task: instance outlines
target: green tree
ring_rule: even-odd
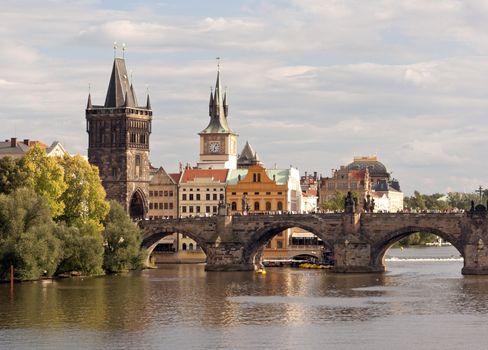
[[[60,198],[66,189],[67,185],[64,180],[64,172],[57,158],[47,156],[45,151],[39,145],[35,145],[27,152],[22,161],[27,175],[27,184],[38,194],[45,198],[50,209],[51,217],[56,218],[63,214],[65,204]]]
[[[101,234],[100,226],[91,221],[80,224],[76,226],[68,226],[61,222],[56,229],[56,235],[62,243],[62,256],[56,274],[68,273],[75,271],[86,275],[93,274],[102,274],[103,270],[102,266],[103,262],[103,238]]]
[[[0,193],[8,194],[12,192],[16,189],[22,187],[26,185],[26,179],[27,175],[21,161],[14,159],[10,157],[4,157],[0,159]]]
[[[43,276],[51,276],[55,271],[60,257],[60,243],[54,234],[55,225],[51,218],[50,211],[45,199],[37,195],[32,189],[20,188],[8,195],[0,195],[0,278],[6,279],[10,264],[14,265],[16,278],[23,280],[37,279]]]
[[[342,211],[346,208],[344,208],[345,199],[348,193],[339,191],[335,191],[334,196],[330,199],[321,203],[321,205],[322,209],[332,211]],[[358,202],[358,205],[361,206],[362,200],[363,199],[358,192],[352,192],[352,194],[353,198],[357,198]]]
[[[141,232],[138,226],[131,221],[123,207],[118,202],[110,201],[110,210],[105,221],[104,237],[105,241],[104,267],[106,271],[113,272],[125,271],[140,268],[146,255],[140,249],[142,238]]]
[[[109,203],[105,200],[106,194],[101,182],[97,168],[89,163],[80,156],[65,156],[60,163],[64,170],[64,180],[68,187],[61,196],[64,206],[64,213],[59,217],[69,225],[78,225],[85,224],[90,221],[99,225],[106,216],[109,210]]]

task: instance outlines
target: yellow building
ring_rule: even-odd
[[[227,202],[231,215],[250,215],[264,213],[275,213],[279,214],[291,210],[290,203],[288,200],[288,169],[283,170],[277,169],[267,170],[260,165],[253,165],[246,169],[239,169],[231,170],[228,179],[226,192]],[[286,231],[280,233],[271,240],[268,244],[265,251],[265,258],[267,249],[286,249],[288,246],[288,236]]]

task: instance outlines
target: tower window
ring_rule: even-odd
[[[142,176],[142,168],[141,164],[142,162],[141,157],[140,155],[136,155],[135,158],[135,176]]]

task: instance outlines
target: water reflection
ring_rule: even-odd
[[[488,276],[475,276],[465,277],[461,275],[462,261],[434,261],[410,262],[398,260],[388,262],[389,272],[382,274],[334,274],[321,270],[309,270],[270,268],[265,276],[249,272],[223,273],[206,273],[203,265],[162,265],[159,269],[104,277],[16,284],[14,296],[10,298],[8,285],[0,285],[0,348],[29,348],[31,343],[40,348],[64,348],[67,343],[80,348],[92,347],[109,348],[131,347],[161,348],[163,344],[178,348],[188,348],[197,342],[205,348],[228,348],[233,340],[240,339],[242,347],[253,348],[258,337],[260,346],[272,345],[283,348],[312,347],[304,336],[290,337],[299,328],[305,335],[322,325],[320,336],[336,339],[347,330],[354,329],[358,336],[370,337],[378,331],[372,325],[377,323],[389,328],[389,323],[401,322],[403,326],[414,328],[419,317],[442,317],[456,315],[456,322],[443,318],[442,327],[464,327],[458,323],[460,317],[479,318],[488,312]]]

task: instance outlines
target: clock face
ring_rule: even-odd
[[[218,142],[210,142],[209,145],[209,149],[210,153],[218,153],[220,150],[220,143]]]

